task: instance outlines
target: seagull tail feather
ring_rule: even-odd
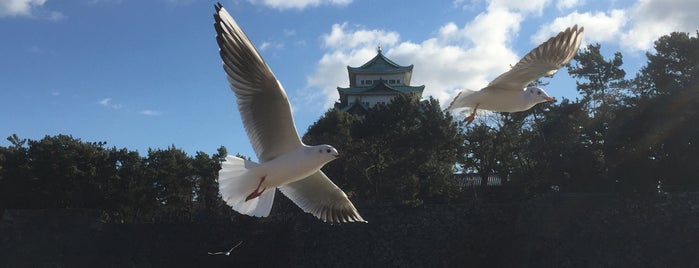
[[[261,178],[257,177],[253,171],[259,164],[234,156],[227,156],[226,161],[222,163],[222,167],[219,173],[219,190],[224,201],[236,211],[242,214],[259,217],[265,217],[269,215],[273,202],[276,189],[265,189],[259,197],[248,200],[246,200],[249,195],[257,190]]]
[[[477,91],[467,89],[462,89],[452,100],[448,106],[445,110],[446,111],[454,110],[455,109],[464,108],[465,100],[468,96],[472,94]]]

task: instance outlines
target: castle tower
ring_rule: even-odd
[[[377,55],[365,64],[359,67],[353,67],[347,66],[349,78],[349,88],[336,87],[340,96],[339,102],[335,103],[335,108],[343,111],[355,114],[360,114],[377,105],[384,105],[390,103],[392,99],[401,94],[410,94],[419,99],[422,95],[425,86],[411,86],[410,81],[412,73],[413,65],[403,66],[397,64],[384,56],[380,44],[377,50]]]

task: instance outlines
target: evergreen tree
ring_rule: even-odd
[[[155,194],[154,199],[158,202],[159,210],[155,216],[165,221],[178,221],[188,219],[192,216],[194,193],[194,172],[192,166],[192,159],[183,151],[172,146],[167,149],[149,149],[146,161],[146,168],[147,180],[154,184]]]
[[[568,71],[571,76],[578,79],[577,83],[577,89],[583,96],[583,102],[587,105],[589,110],[599,114],[597,117],[603,122],[607,121],[608,114],[613,105],[617,104],[625,87],[625,71],[620,67],[623,63],[623,58],[620,52],[615,52],[612,60],[605,60],[600,51],[601,44],[590,44],[584,49],[577,53],[573,62],[567,66]]]
[[[633,81],[633,91],[635,95],[630,98],[629,105],[618,112],[619,118],[614,122],[615,128],[611,132],[609,144],[617,153],[609,165],[614,171],[615,178],[621,181],[623,186],[630,191],[655,192],[659,183],[675,187],[697,189],[699,182],[694,178],[699,169],[695,163],[699,160],[698,156],[699,131],[696,127],[699,123],[699,116],[695,109],[699,103],[699,33],[692,37],[686,33],[672,33],[658,39],[655,43],[655,53],[647,53],[648,61]]]
[[[355,196],[361,201],[394,202],[417,205],[426,199],[435,200],[447,200],[455,195],[452,176],[453,166],[463,154],[463,135],[451,116],[442,112],[437,101],[433,99],[422,102],[411,96],[399,96],[387,105],[379,105],[369,110],[362,118],[335,110],[330,110],[309,129],[303,140],[311,144],[326,143],[337,147],[344,158],[329,163],[324,169],[330,178],[342,187],[350,197]]]

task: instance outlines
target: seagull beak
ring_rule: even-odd
[[[545,100],[549,102],[556,102],[556,99],[552,97],[544,97]]]

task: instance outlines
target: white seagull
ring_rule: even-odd
[[[330,223],[365,222],[345,193],[332,182],[320,169],[325,164],[337,158],[339,154],[337,150],[329,145],[310,146],[303,144],[298,135],[292,116],[290,104],[283,88],[243,31],[221,4],[217,4],[214,24],[224,69],[231,87],[236,96],[239,111],[245,128],[260,163],[256,163],[233,156],[227,156],[219,173],[219,189],[224,201],[235,210],[243,214],[260,217],[264,217],[269,215],[277,188],[304,211]]]
[[[473,112],[464,120],[470,124],[474,119],[477,109],[481,109],[502,112],[517,112],[527,110],[539,103],[556,101],[540,88],[527,85],[540,77],[554,74],[574,57],[580,45],[583,35],[584,28],[575,26],[571,27],[551,38],[531,51],[509,70],[496,78],[484,88],[477,91],[465,89],[459,92],[446,110],[450,110],[469,107]]]

